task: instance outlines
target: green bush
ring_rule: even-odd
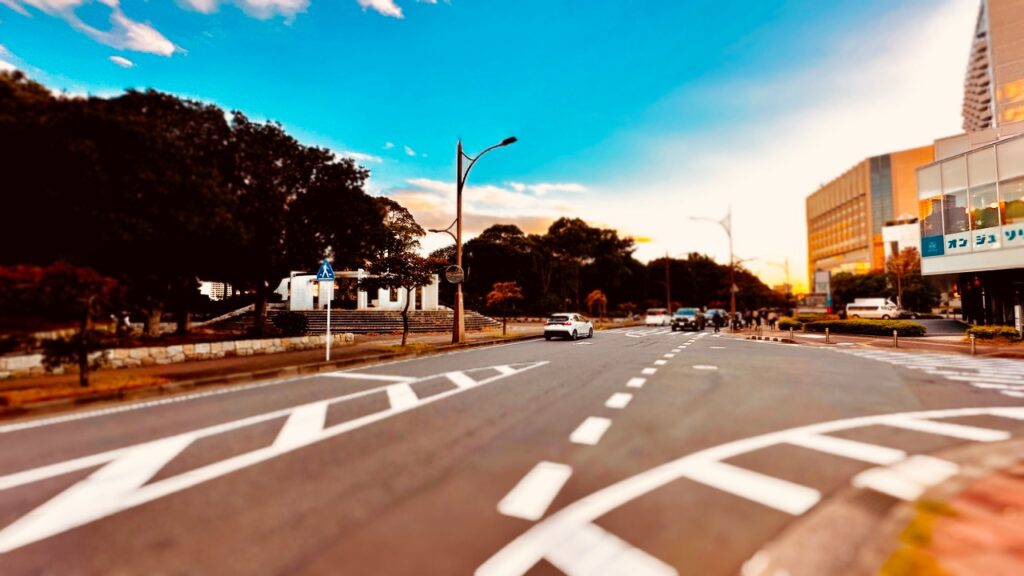
[[[1008,326],[973,326],[966,331],[968,335],[973,335],[978,339],[983,339],[987,340],[1000,339],[1010,341],[1020,339],[1020,333],[1014,327]]]
[[[802,330],[804,325],[802,321],[789,317],[782,317],[777,321],[777,326],[779,330]]]
[[[831,333],[840,334],[856,334],[886,336],[891,336],[894,329],[900,336],[923,336],[926,331],[925,327],[919,323],[902,320],[882,320],[850,319],[848,320],[831,320],[811,322],[804,325],[804,330],[812,332],[824,332],[827,327]]]
[[[308,318],[304,315],[300,313],[288,311],[274,315],[272,322],[286,337],[295,337],[305,335],[308,328]]]

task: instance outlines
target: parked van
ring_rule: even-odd
[[[885,298],[858,298],[852,303],[847,304],[846,309],[847,318],[884,319],[891,319],[900,318],[903,314],[895,303]]]
[[[665,308],[651,308],[646,311],[645,325],[654,325],[661,326],[669,324],[670,320],[669,310]]]

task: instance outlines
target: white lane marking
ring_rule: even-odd
[[[676,354],[672,353],[667,353],[662,356],[665,358],[670,358],[668,359],[674,358]]]
[[[658,369],[654,368],[645,368],[641,370],[641,373],[645,375],[652,375],[656,373]]]
[[[982,382],[1024,385],[1024,381],[1018,377],[1006,377],[993,375],[979,374],[966,376],[958,375],[943,375],[946,379],[958,381],[977,382]],[[942,375],[938,372],[932,372],[938,375]]]
[[[718,370],[718,367],[713,365],[694,365],[693,368],[697,370],[701,370],[710,371]]]
[[[705,464],[709,461],[720,461],[785,442],[795,435],[828,434],[845,430],[885,424],[886,419],[904,417],[920,419],[936,419],[988,415],[1024,419],[1024,407],[1003,408],[981,407],[869,416],[819,423],[742,439],[706,449],[657,466],[588,495],[557,511],[528,529],[493,555],[477,569],[476,574],[484,576],[522,576],[555,547],[587,524],[615,509],[639,497],[662,487],[688,473],[691,469]]]
[[[832,436],[808,434],[809,435],[795,435],[787,439],[787,443],[839,456],[875,464],[890,464],[906,459],[906,453],[901,450],[859,442]]]
[[[446,373],[445,376],[460,389],[464,389],[471,388],[477,385],[477,381],[460,371]]]
[[[398,382],[402,383],[415,381],[417,378],[411,377],[389,375],[371,374],[348,372],[331,372],[321,374],[321,376],[336,378],[354,379],[393,382]]]
[[[605,403],[606,407],[614,409],[623,409],[629,404],[633,397],[633,395],[628,393],[614,393]]]
[[[1003,394],[1007,396],[1019,398],[1024,398],[1024,392],[1016,391],[1002,391],[1001,394]]]
[[[391,409],[396,410],[402,410],[413,406],[419,402],[419,398],[409,384],[397,384],[388,386],[386,390]]]
[[[121,457],[103,467],[0,531],[0,553],[5,553],[26,545],[112,514],[125,508],[128,495],[137,490],[165,465],[179,454],[194,440],[190,437],[176,436],[137,446]]]
[[[610,419],[599,417],[588,417],[574,430],[570,436],[570,441],[577,444],[596,445],[600,440],[612,423]]]
[[[711,346],[710,349],[724,349],[727,347],[721,346]]]
[[[516,370],[510,366],[506,365],[499,365],[494,367],[494,369],[503,375],[508,375],[515,374]]]
[[[564,464],[543,461],[534,466],[498,504],[498,511],[504,515],[534,521],[542,517],[560,490],[572,475],[572,468]]]
[[[632,388],[642,388],[646,382],[645,378],[634,377],[627,381],[626,386]]]
[[[577,342],[573,345],[592,345],[592,342]]]
[[[741,570],[741,576],[764,576],[764,571],[770,563],[770,560],[767,552],[763,550],[760,550],[743,564]]]
[[[916,500],[926,489],[944,481],[959,472],[959,466],[954,463],[925,455],[915,455],[903,461],[887,467],[873,468],[860,473],[851,481],[854,486],[860,488],[868,488],[901,499],[909,501]]]
[[[682,476],[689,479],[793,515],[803,514],[820,500],[820,491],[718,461],[709,461],[692,467]]]
[[[1011,436],[1008,432],[944,422],[937,422],[912,418],[894,418],[887,421],[884,425],[911,430],[981,442],[990,442],[1006,440]]]
[[[305,405],[293,410],[273,442],[275,446],[281,448],[299,445],[319,435],[323,429],[325,423],[328,406],[328,402],[317,402],[319,403]]]
[[[427,398],[404,410],[389,409],[344,422],[322,430],[320,434],[289,446],[273,444],[142,486],[163,464],[157,465],[160,458],[172,459],[179,451],[171,453],[179,445],[182,449],[194,440],[289,415],[309,404],[247,418],[157,440],[0,477],[0,489],[6,489],[102,464],[108,464],[88,478],[76,484],[0,531],[0,554],[124,510],[129,509],[271,459],[294,450],[343,434],[415,408],[440,401],[463,391],[457,388]],[[93,490],[91,480],[96,474],[105,486],[120,486],[116,497],[111,497],[107,488],[95,506],[79,505],[76,494],[83,489],[94,499],[99,489]],[[377,388],[314,403],[332,404],[372,394],[379,394],[383,389]],[[545,365],[547,360],[520,365],[517,374]],[[40,531],[31,519],[37,516],[48,518],[45,531]],[[505,375],[496,375],[475,383],[481,386],[503,379]],[[64,505],[65,498],[72,498],[75,508]],[[446,375],[437,374],[421,379],[428,380]],[[59,515],[59,524],[54,518]]]
[[[557,568],[569,576],[613,576],[617,575],[640,576],[673,576],[677,574],[674,568],[638,549],[616,536],[593,524],[587,524],[569,538],[561,542],[547,554],[546,559]]]
[[[667,364],[667,361],[662,359],[660,359],[655,361],[654,360],[654,364],[660,366]]]

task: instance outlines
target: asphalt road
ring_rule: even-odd
[[[956,465],[927,455],[953,445],[1007,440],[1024,432],[1024,362],[766,343],[649,328],[600,332],[592,340],[518,343],[294,379],[0,425],[0,573],[5,574],[593,574],[757,574],[756,554],[765,544],[840,489],[855,485],[892,501],[912,498],[956,472]]]

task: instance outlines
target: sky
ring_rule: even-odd
[[[512,223],[531,233],[543,232],[558,216],[577,217],[636,239],[638,260],[700,252],[727,264],[730,244],[720,225],[692,218],[722,219],[731,209],[734,254],[770,285],[783,282],[787,263],[791,282],[805,287],[807,271],[805,197],[866,157],[917,146],[960,132],[962,87],[979,0],[628,0],[137,0],[0,0],[0,70],[18,68],[58,92],[111,96],[129,88],[151,88],[241,111],[251,118],[277,121],[304,143],[331,148],[372,170],[367,192],[398,199],[425,228],[445,228],[455,217],[455,144],[460,138],[470,156],[514,134],[517,144],[489,152],[473,169],[463,196],[466,239],[495,223]],[[422,241],[427,250],[452,242],[446,235],[431,234]]]

